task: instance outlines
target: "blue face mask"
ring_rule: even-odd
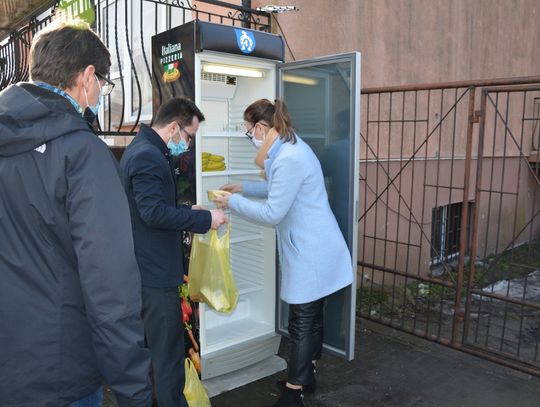
[[[177,156],[183,153],[188,150],[188,147],[186,143],[182,138],[179,143],[175,143],[172,139],[172,138],[168,140],[167,146],[169,149],[172,156]]]
[[[88,102],[88,97],[86,89],[84,89],[87,106],[87,108],[95,115],[93,116],[97,116],[99,109],[102,97],[102,88],[96,75],[94,75],[95,78],[100,90],[97,102],[94,106],[90,106]]]
[[[97,116],[101,102],[102,96],[100,95],[97,102],[94,106],[88,106],[88,107],[92,112],[95,116]]]

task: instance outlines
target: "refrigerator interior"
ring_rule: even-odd
[[[275,274],[276,270],[275,233],[273,228],[257,224],[229,212],[230,228],[230,252],[231,268],[240,293],[237,308],[230,314],[217,313],[202,304],[200,310],[200,330],[202,377],[206,379],[243,368],[277,353],[280,338],[275,332]],[[197,136],[197,202],[209,208],[214,207],[213,203],[208,201],[207,192],[228,183],[235,183],[245,180],[261,180],[260,169],[253,162],[257,150],[244,133],[243,112],[248,105],[259,98],[275,98],[275,65],[271,62],[211,53],[199,53],[196,59],[195,72],[201,72],[195,78],[196,102],[207,119],[202,123]],[[229,66],[256,68],[263,76],[259,78],[244,77],[227,74],[202,72],[207,64],[223,64]],[[202,171],[202,151],[223,157],[226,168],[220,171]]]

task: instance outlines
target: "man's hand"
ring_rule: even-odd
[[[228,222],[228,220],[225,214],[222,210],[216,209],[212,209],[214,210],[210,210],[210,211],[212,218],[211,228],[217,230],[219,227]]]

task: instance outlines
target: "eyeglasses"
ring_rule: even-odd
[[[252,129],[247,130],[244,134],[251,140],[253,139],[253,135],[251,133],[255,127],[255,125],[250,128]]]
[[[101,74],[97,72],[95,72],[96,77],[101,80],[105,82],[104,83],[101,88],[102,91],[102,95],[105,96],[109,95],[113,90],[116,84]]]
[[[262,121],[258,121],[260,122],[256,122],[251,128],[244,133],[251,141],[254,137],[251,133],[252,133],[256,125],[259,123],[264,126],[266,127],[270,127],[269,125]]]
[[[180,129],[180,131],[182,131],[187,135],[190,140],[196,137],[196,135],[194,134],[189,133],[185,128],[181,126],[179,122],[176,122],[178,125]]]

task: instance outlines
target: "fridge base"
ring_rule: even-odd
[[[276,355],[270,357],[252,365],[246,368],[209,379],[203,380],[203,383],[210,397],[212,397],[247,384],[260,379],[274,374],[287,368],[287,362],[282,358]]]
[[[221,349],[213,351],[209,353],[205,352],[204,345],[201,349],[201,375],[203,380],[214,378],[245,369],[278,353],[281,337],[272,331],[258,336],[254,336],[241,342],[239,341],[233,345],[229,344]]]

